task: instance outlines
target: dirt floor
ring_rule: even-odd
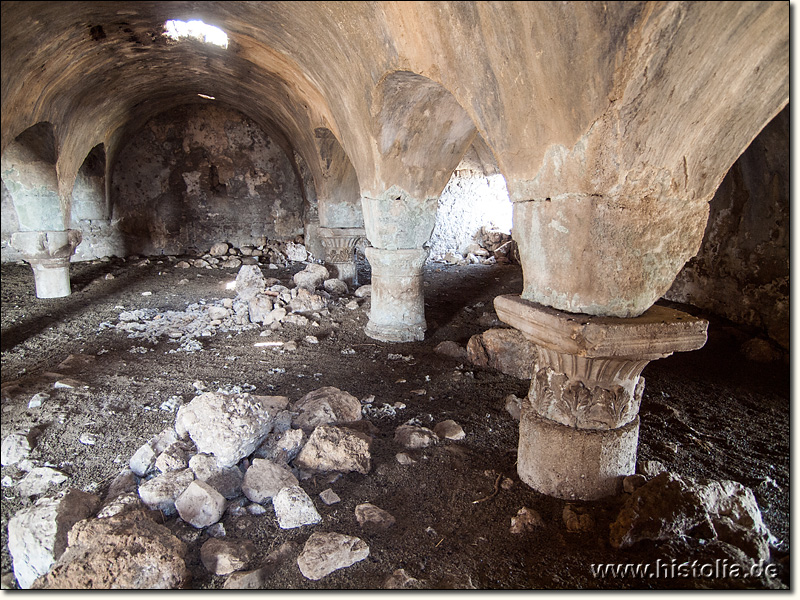
[[[664,543],[643,542],[629,550],[614,550],[609,543],[609,525],[616,517],[625,496],[594,502],[572,503],[592,515],[595,527],[585,533],[569,533],[561,515],[567,502],[538,494],[519,480],[515,467],[518,426],[503,406],[506,395],[526,396],[529,382],[434,353],[437,344],[450,339],[465,346],[470,336],[494,326],[493,297],[522,290],[522,272],[517,265],[428,266],[425,275],[428,333],[423,343],[383,344],[364,335],[370,301],[351,311],[344,306],[349,297],[332,305],[317,327],[284,326],[266,339],[299,342],[293,353],[258,346],[260,329],[202,338],[202,352],[173,352],[176,342],[143,343],[101,323],[117,323],[120,312],[134,309],[183,310],[192,303],[236,296],[226,287],[238,270],[178,269],[165,257],[73,263],[71,297],[37,301],[30,267],[16,264],[2,265],[2,435],[38,427],[41,431],[31,459],[57,467],[70,477],[63,485],[101,494],[141,444],[174,423],[175,413],[159,409],[173,395],[188,403],[196,393],[193,383],[201,379],[210,389],[239,387],[257,394],[287,395],[291,402],[322,386],[335,386],[361,399],[374,394],[374,405],[405,403],[395,414],[370,419],[379,430],[372,447],[372,470],[366,475],[350,472],[331,484],[313,478],[302,482],[324,519],[320,525],[281,531],[271,510],[260,516],[223,517],[229,538],[250,538],[264,557],[289,539],[302,545],[313,531],[333,531],[362,537],[370,547],[369,558],[315,581],[304,578],[293,559],[282,562],[267,584],[273,589],[381,589],[387,577],[401,567],[425,588],[530,589],[648,589],[764,587],[763,580],[592,577],[590,564],[713,558],[713,551],[694,539]],[[640,460],[659,460],[670,470],[689,477],[737,480],[754,489],[770,531],[779,541],[771,556],[779,567],[778,582],[789,585],[789,362],[749,363],[738,348],[754,334],[721,319],[710,319],[709,340],[704,349],[656,361],[645,368],[646,388],[641,410]],[[450,418],[460,423],[467,437],[416,452],[417,463],[403,466],[395,458],[394,428],[413,418],[428,426]],[[193,589],[221,588],[226,578],[211,575],[200,562],[198,549],[209,536],[173,517],[166,525],[188,544]],[[394,515],[397,524],[382,533],[364,532],[354,518],[354,506],[369,501]],[[11,487],[2,488],[2,574],[13,570],[7,544],[8,519],[33,501],[17,497]],[[509,533],[511,520],[522,506],[537,510],[545,525],[525,534]],[[52,389],[53,373],[84,381],[89,389]],[[58,370],[63,360],[78,354],[96,356],[91,367]],[[304,265],[266,272],[291,288],[291,276]],[[342,501],[326,507],[315,494],[331,486]],[[47,391],[51,397],[38,408],[27,408],[36,391]],[[499,474],[512,481],[489,500],[473,503],[492,494]],[[5,466],[1,474],[15,482],[24,474]],[[84,432],[99,436],[94,446],[78,442]],[[302,343],[306,335],[317,336],[319,344]]]

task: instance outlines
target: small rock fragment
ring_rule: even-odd
[[[459,361],[463,361],[467,359],[467,350],[456,342],[448,340],[439,343],[434,350],[436,353],[453,358]]]
[[[562,511],[562,518],[568,531],[576,533],[591,531],[594,527],[594,520],[590,514],[586,513],[583,509],[567,504]]]
[[[320,499],[327,505],[331,505],[340,502],[340,497],[330,488],[328,488],[319,494]]]
[[[355,507],[355,515],[359,525],[363,528],[370,528],[380,530],[386,530],[395,524],[395,518],[388,512],[370,503],[363,503]]]
[[[512,517],[510,531],[513,534],[519,534],[531,531],[538,527],[543,527],[544,523],[541,517],[537,511],[524,507],[518,511],[516,516]]]
[[[303,575],[310,580],[318,580],[339,569],[348,567],[368,557],[369,553],[369,546],[359,538],[337,533],[327,533],[315,532],[310,536],[297,560],[298,567]]]
[[[231,540],[216,538],[211,538],[203,544],[200,550],[201,561],[207,570],[216,575],[225,575],[246,569],[251,563],[256,553],[256,547],[251,541],[244,539]]]
[[[430,429],[422,426],[405,424],[398,427],[395,432],[394,441],[400,445],[407,449],[416,449],[425,448],[434,445],[438,442],[438,436]]]
[[[358,298],[366,298],[371,296],[371,284],[361,286],[355,290],[354,295]]]
[[[37,467],[30,470],[25,477],[16,484],[15,490],[19,495],[27,497],[38,496],[43,494],[50,488],[67,481],[68,477],[59,471],[48,467]]]
[[[283,529],[289,529],[318,523],[322,520],[311,499],[301,486],[292,486],[281,489],[273,498],[273,505],[279,526]]]
[[[18,432],[7,435],[3,440],[1,450],[1,458],[0,463],[4,466],[9,466],[17,463],[28,457],[33,447],[29,434]]]
[[[314,430],[309,439],[294,461],[296,467],[310,471],[323,472],[333,471],[344,472],[354,471],[364,474],[368,473],[371,467],[371,460],[370,449],[372,438],[365,434],[348,428],[329,425],[321,425]]]
[[[168,516],[176,513],[175,501],[184,491],[194,479],[194,474],[189,468],[181,470],[164,473],[139,485],[139,495],[145,505],[152,510],[159,510]]]
[[[446,420],[437,424],[434,428],[434,433],[441,439],[459,440],[464,439],[465,433],[459,424],[452,420]]]
[[[262,503],[277,495],[282,488],[298,485],[298,480],[287,467],[272,462],[268,460],[255,458],[245,474],[242,486],[242,490],[246,497],[253,502]]]
[[[398,589],[421,589],[422,585],[421,581],[408,575],[403,568],[394,571],[385,581],[383,585],[383,589],[391,590]]]
[[[197,528],[203,528],[213,524],[220,520],[226,508],[225,498],[210,485],[202,481],[193,480],[174,503],[180,518]]]

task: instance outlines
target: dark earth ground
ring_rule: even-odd
[[[642,542],[627,550],[615,550],[609,543],[609,528],[625,497],[573,504],[593,515],[595,528],[583,533],[568,532],[562,518],[565,501],[543,496],[521,483],[515,471],[518,424],[503,407],[507,394],[526,395],[529,382],[436,354],[433,348],[446,339],[465,345],[470,336],[489,328],[494,296],[522,291],[522,271],[517,265],[428,266],[425,274],[428,334],[424,342],[392,345],[365,336],[369,302],[352,312],[340,300],[316,328],[286,325],[266,340],[298,340],[298,350],[282,353],[254,346],[260,330],[202,338],[203,352],[170,354],[177,344],[162,339],[155,347],[111,329],[99,330],[102,322],[116,323],[122,309],[184,310],[189,303],[235,296],[223,285],[235,278],[236,270],[178,269],[164,256],[140,267],[135,259],[72,264],[73,295],[64,299],[36,300],[30,267],[16,264],[2,265],[2,385],[21,380],[25,393],[3,393],[2,436],[36,426],[43,429],[31,458],[55,466],[71,477],[65,485],[101,494],[135,451],[152,436],[174,423],[174,413],[158,410],[164,400],[178,394],[186,403],[194,397],[193,381],[202,379],[210,388],[251,384],[256,394],[286,394],[292,402],[321,386],[335,386],[361,398],[374,394],[376,405],[406,403],[396,416],[371,419],[379,430],[372,447],[373,467],[367,475],[350,472],[331,484],[311,479],[302,482],[324,519],[320,525],[281,531],[271,510],[261,516],[223,517],[228,538],[250,538],[264,558],[288,539],[302,545],[313,531],[333,531],[362,537],[370,546],[369,558],[314,582],[304,578],[293,559],[282,562],[267,584],[272,589],[377,589],[394,570],[402,568],[426,588],[529,589],[633,589],[762,588],[760,580],[593,578],[591,563],[677,561],[709,557],[707,548],[695,538],[667,543]],[[681,476],[736,480],[754,489],[767,525],[780,542],[772,554],[782,584],[789,585],[790,382],[788,361],[764,364],[747,361],[737,349],[755,333],[704,314],[710,320],[709,341],[703,349],[652,362],[643,372],[647,382],[642,405],[639,460],[657,460]],[[454,418],[467,433],[462,441],[447,441],[418,452],[416,464],[399,465],[393,438],[395,428],[415,416],[426,426]],[[225,578],[211,575],[199,561],[199,548],[208,536],[174,517],[165,524],[188,544],[193,589],[222,588]],[[91,369],[65,374],[86,382],[88,390],[53,389],[49,376],[69,354],[98,355]],[[355,506],[368,501],[392,513],[397,524],[381,533],[362,532],[354,516]],[[31,501],[17,497],[11,488],[2,488],[2,574],[13,570],[7,544],[7,520]],[[509,533],[510,520],[522,506],[537,510],[545,526],[523,534]],[[263,272],[287,285],[302,263],[287,269]],[[472,503],[491,494],[499,473],[514,483],[485,502]],[[342,502],[326,507],[315,494],[331,486]],[[40,409],[29,409],[26,404],[37,390],[52,394]],[[93,447],[79,443],[78,437],[88,431],[102,437]],[[3,467],[1,476],[22,477],[15,467]],[[311,333],[321,341],[313,347],[301,341]],[[389,360],[388,354],[413,355],[413,360]],[[153,348],[143,355],[129,351],[144,344]]]

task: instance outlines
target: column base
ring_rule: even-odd
[[[71,290],[69,269],[71,256],[82,239],[81,231],[77,230],[66,230],[64,231],[38,231],[16,232],[12,234],[11,245],[23,254],[23,259],[30,264],[33,270],[37,297],[43,299],[65,297],[71,295]]]
[[[579,429],[565,426],[541,417],[533,410],[527,407],[521,413],[518,458],[518,473],[521,480],[540,493],[567,500],[595,500],[618,494],[621,490],[622,478],[635,472],[639,427],[638,415],[630,424],[611,430]]]

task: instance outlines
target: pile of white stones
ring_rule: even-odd
[[[190,576],[185,564],[186,546],[165,528],[146,516],[153,510],[168,518],[178,518],[211,536],[200,549],[203,565],[216,575],[229,575],[226,588],[261,587],[274,568],[266,565],[248,572],[257,551],[249,540],[226,541],[222,516],[265,515],[272,511],[280,529],[317,525],[324,520],[300,483],[316,475],[333,484],[344,472],[368,473],[373,465],[370,451],[376,427],[362,417],[363,401],[335,387],[322,387],[291,404],[286,396],[266,396],[244,393],[202,392],[177,411],[175,423],[142,445],[112,483],[102,503],[97,496],[74,489],[56,497],[41,497],[34,505],[18,512],[9,522],[9,548],[20,588],[60,588],[103,587],[166,588],[186,586]],[[333,532],[313,532],[296,559],[302,575],[314,581],[368,557],[370,547],[360,538]],[[412,420],[396,429],[394,440],[401,448],[396,460],[404,464],[415,462],[407,453],[449,439],[463,439],[464,431],[453,421],[441,422],[432,431]],[[393,515],[367,502],[357,505],[354,516],[362,528],[389,529],[394,523]],[[329,505],[341,500],[330,486],[319,494],[319,501]]]

